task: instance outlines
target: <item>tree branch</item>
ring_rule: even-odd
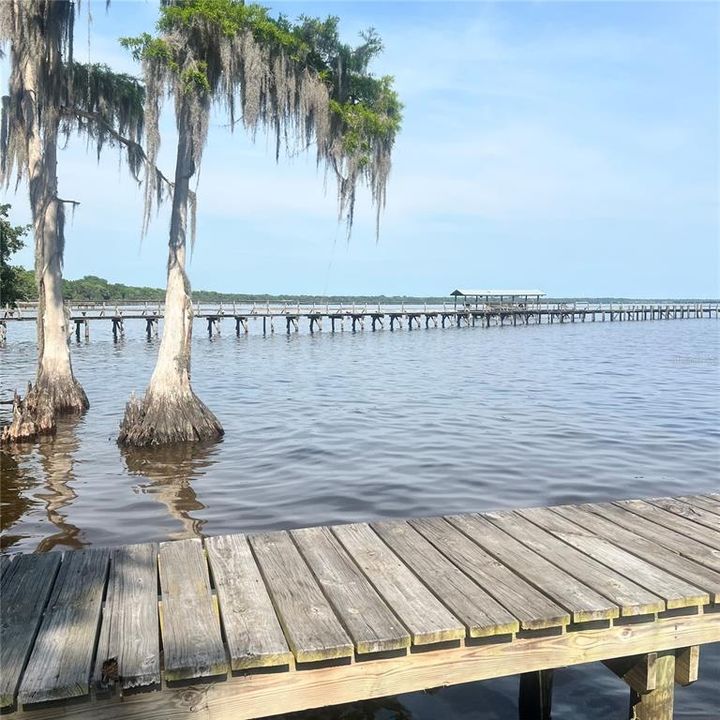
[[[105,132],[113,138],[116,142],[137,153],[140,158],[147,164],[148,162],[147,156],[142,146],[136,142],[118,133],[100,114],[83,110],[77,107],[65,107],[61,110],[67,115],[74,116],[80,120],[84,120],[88,122],[95,123]],[[168,189],[172,191],[174,184],[155,165],[154,169],[160,179],[167,185]]]

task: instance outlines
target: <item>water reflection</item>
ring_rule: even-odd
[[[129,474],[139,476],[150,481],[136,486],[135,491],[146,495],[165,505],[170,516],[177,519],[181,529],[170,534],[168,539],[179,539],[201,535],[205,520],[194,518],[191,513],[205,509],[205,505],[199,501],[192,485],[193,480],[206,474],[215,461],[214,457],[218,451],[218,443],[204,444],[183,444],[161,448],[121,448],[121,454]]]
[[[8,532],[11,527],[25,516],[36,503],[26,494],[35,485],[35,480],[20,470],[18,459],[14,453],[3,449],[0,453],[0,530],[2,534],[0,538],[0,546],[3,550],[12,546],[22,538],[20,534]]]
[[[57,431],[54,436],[42,438],[36,443],[4,448],[1,454],[2,468],[2,548],[10,547],[25,536],[21,533],[6,533],[8,529],[17,523],[34,507],[44,504],[48,520],[57,530],[42,538],[37,547],[37,551],[47,551],[59,546],[77,550],[88,543],[83,539],[81,530],[69,520],[67,510],[78,495],[69,483],[76,481],[74,469],[80,444],[77,433],[78,424],[83,421],[79,418],[65,418],[58,421]]]

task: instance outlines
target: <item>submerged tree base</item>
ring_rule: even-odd
[[[41,388],[49,396],[55,416],[79,415],[84,413],[88,410],[90,405],[86,393],[80,384],[73,376],[49,377],[45,374],[41,373],[35,388]]]
[[[28,390],[24,400],[16,391],[13,400],[13,414],[11,423],[3,427],[0,436],[0,444],[10,444],[34,441],[38,436],[55,434],[56,428],[55,415],[52,398],[49,393],[43,389],[28,383]]]
[[[143,399],[132,395],[127,404],[117,441],[119,445],[138,447],[148,447],[180,443],[216,440],[224,435],[224,429],[217,418],[191,390],[176,394],[159,394],[148,392]]]
[[[32,441],[40,436],[54,434],[56,429],[56,417],[63,415],[76,415],[84,413],[89,407],[89,402],[83,388],[72,376],[68,378],[55,376],[51,378],[42,374],[34,387],[30,382],[24,400],[16,392],[14,397],[12,422],[2,428],[0,435],[0,444],[8,444]]]

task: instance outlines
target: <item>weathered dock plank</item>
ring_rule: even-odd
[[[625,500],[614,503],[618,506],[642,517],[649,519],[661,527],[673,530],[696,540],[715,549],[720,551],[720,533],[709,527],[685,516],[682,511],[678,513],[647,501],[639,500]]]
[[[93,655],[98,632],[103,595],[108,571],[109,551],[104,549],[69,551],[63,558],[33,650],[22,680],[18,696],[20,702],[25,705],[88,695]]]
[[[194,538],[161,543],[158,558],[161,593],[161,628],[164,663],[164,678],[169,682],[225,675],[228,670],[225,649],[223,645],[219,620],[213,601],[206,560],[201,541]]]
[[[68,718],[187,720],[199,716],[240,720],[511,674],[544,672],[566,665],[602,660],[630,684],[637,712],[670,719],[673,682],[688,684],[698,678],[700,645],[720,641],[720,570],[711,566],[720,553],[700,539],[717,531],[685,516],[699,511],[706,523],[719,514],[703,505],[714,500],[686,496],[659,501],[681,508],[678,513],[649,501],[616,504],[567,506],[302,529],[251,536],[235,535],[162,543],[66,553],[19,556],[3,565],[0,634],[0,685],[5,713],[15,710],[18,720]],[[629,614],[642,613],[644,600],[658,608],[633,622],[615,621],[629,599],[636,603]],[[658,660],[669,658],[665,671],[658,672]]]
[[[351,657],[353,653],[353,644],[331,607],[287,531],[249,536],[250,542],[290,648],[298,662],[305,663]]]
[[[112,691],[117,684],[125,692],[158,687],[160,683],[160,649],[159,645],[157,544],[149,543],[124,546],[112,550],[106,600],[102,615],[101,633],[96,656],[94,679],[96,690],[100,692]]]
[[[368,580],[352,560],[328,527],[317,527],[291,531],[292,536],[339,618],[347,629],[359,654],[364,654],[391,651],[410,647],[411,636],[396,616],[388,607]]]
[[[689,505],[712,513],[718,516],[718,521],[720,524],[720,503],[710,497],[694,496],[683,496],[676,499]]]
[[[667,527],[664,527],[649,519],[609,503],[582,505],[589,511],[605,518],[616,524],[678,553],[687,558],[692,559],[710,568],[720,572],[720,551],[702,543],[691,537]]]
[[[649,503],[692,521],[709,529],[720,536],[720,517],[715,513],[702,508],[693,503],[689,504],[680,498],[653,498],[648,500]]]
[[[290,665],[292,657],[261,575],[253,557],[246,536],[237,534],[213,537],[206,540],[205,544],[217,594],[233,671],[252,668]]]
[[[466,633],[465,627],[418,579],[366,523],[333,526],[333,532],[369,580],[411,633],[413,644],[423,645],[463,638]]]
[[[446,686],[619,657],[687,647],[710,642],[720,642],[720,615],[713,613],[662,619],[651,622],[597,629],[586,629],[538,637],[517,638],[511,642],[443,648],[405,656],[287,673],[253,673],[197,688],[168,688],[159,693],[136,694],[122,699],[77,705],[73,710],[72,720],[143,720],[196,720],[201,717],[216,720],[250,720],[254,718],[418,691],[432,687]],[[68,717],[67,708],[47,708],[16,715],[17,720],[55,720]]]
[[[709,593],[686,581],[677,577],[607,541],[579,528],[573,523],[545,508],[531,508],[517,512],[537,525],[611,570],[613,578],[618,574],[633,580],[633,586],[644,588],[664,601],[668,609],[706,605],[710,600]]]
[[[0,583],[0,594],[2,613],[2,619],[0,623],[0,710],[13,706],[21,676],[32,647],[42,616],[44,607],[52,588],[61,560],[61,553],[54,553],[20,555],[13,563],[8,562]]]
[[[519,620],[465,574],[410,525],[401,521],[372,522],[371,526],[386,543],[453,613],[459,619],[464,623],[469,637],[483,637],[516,633],[520,627]]]
[[[12,561],[12,556],[6,555],[0,555],[0,579],[5,571],[10,565]]]
[[[576,527],[589,529],[595,536],[604,538],[652,564],[665,569],[676,576],[682,578],[707,592],[712,603],[720,602],[720,573],[704,566],[660,544],[628,530],[599,515],[592,513],[585,507],[578,505],[568,505],[549,508],[554,512],[576,524]]]
[[[538,587],[573,614],[574,622],[583,622],[616,617],[620,614],[643,614],[664,608],[664,603],[658,598],[619,577],[605,577],[604,568],[522,518],[511,514],[491,513],[486,515],[456,516],[450,519],[461,530],[521,576]]]
[[[424,518],[409,521],[411,525],[458,567],[470,577],[520,621],[522,630],[540,630],[567,625],[571,619],[567,611],[483,550],[479,546],[442,518]]]

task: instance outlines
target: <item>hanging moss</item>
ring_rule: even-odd
[[[193,145],[195,166],[199,167],[207,135],[207,118],[212,102],[227,110],[232,128],[239,119],[254,139],[259,128],[274,134],[278,159],[282,146],[292,154],[315,142],[318,162],[336,177],[340,216],[346,219],[349,233],[353,223],[356,189],[361,182],[368,186],[377,211],[377,223],[384,206],[393,145],[401,122],[402,108],[389,76],[376,78],[368,72],[369,63],[382,49],[382,43],[373,29],[363,34],[361,44],[355,48],[340,42],[336,16],[321,20],[302,16],[295,25],[283,16],[272,18],[264,7],[235,0],[164,0],[155,37],[147,33],[120,41],[143,63],[146,92],[147,151],[149,163],[155,164],[159,147],[159,119],[161,102],[168,93],[191,104],[197,126]],[[146,175],[145,228],[155,204],[162,200],[156,181],[150,173]]]

